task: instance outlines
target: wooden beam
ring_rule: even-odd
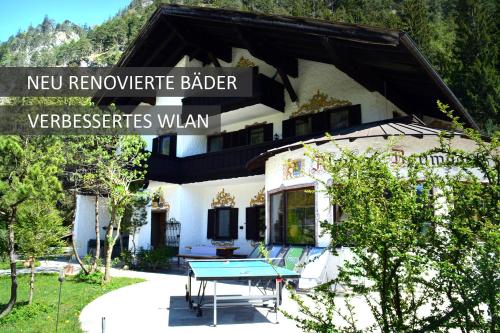
[[[296,102],[298,99],[298,97],[294,90],[288,77],[284,71],[281,68],[277,67],[278,74],[279,74],[288,93],[292,102]]]
[[[166,38],[157,46],[155,51],[151,54],[145,62],[144,61],[143,67],[148,67],[156,58],[158,56],[163,52],[165,47],[170,43],[171,43],[176,36],[174,33],[170,33],[167,38]]]
[[[219,67],[219,68],[221,67],[220,63],[217,58],[212,52],[208,52],[208,55],[211,61],[214,65],[215,67]]]
[[[342,61],[341,60],[337,53],[332,45],[332,41],[330,38],[326,37],[322,37],[321,42],[333,64],[337,66],[341,64]]]
[[[254,38],[250,38],[245,31],[238,27],[234,26],[233,30],[243,45],[253,56],[265,62],[275,68],[280,67],[286,74],[295,78],[298,77],[298,62],[297,58],[286,55],[266,45]]]

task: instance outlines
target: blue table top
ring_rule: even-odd
[[[198,280],[238,280],[261,279],[274,279],[279,277],[286,278],[299,278],[300,274],[288,269],[281,267],[273,266],[263,260],[229,260],[225,261],[221,260],[205,260],[203,261],[188,261],[189,265],[194,276]]]

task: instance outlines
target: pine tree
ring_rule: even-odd
[[[493,131],[499,120],[500,91],[499,54],[499,32],[498,23],[499,6],[496,0],[459,0],[457,6],[456,20],[457,24],[456,37],[454,52],[455,62],[452,86],[470,112],[475,115],[477,120],[483,124],[487,131]]]

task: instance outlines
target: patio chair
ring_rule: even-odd
[[[258,245],[254,247],[254,248],[251,252],[247,257],[249,259],[253,259],[260,258],[261,256],[260,250]]]
[[[331,277],[329,273],[329,269],[333,266],[330,263],[332,259],[325,247],[312,247],[307,251],[306,257],[301,265],[301,277],[298,282],[297,287],[298,290],[307,290],[317,285],[328,281]]]
[[[301,260],[301,259],[306,252],[305,248],[303,247],[290,247],[285,256],[284,257],[284,262],[282,266],[288,269],[296,271],[296,269],[299,269],[299,264]]]

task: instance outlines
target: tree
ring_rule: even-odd
[[[490,134],[498,128],[500,97],[500,50],[498,17],[500,13],[500,6],[498,1],[490,0],[457,0],[456,17],[457,26],[456,33],[456,39],[453,51],[455,61],[454,65],[452,86],[465,105],[478,119]]]
[[[448,106],[438,103],[441,110],[453,118],[455,127],[475,143],[474,149],[467,151],[453,146],[450,136],[441,136],[440,145],[421,155],[424,157],[437,154],[447,156],[440,168],[441,172],[438,185],[439,191],[446,204],[445,218],[437,226],[442,232],[432,234],[432,242],[437,246],[428,248],[426,253],[434,262],[437,275],[433,282],[434,295],[445,295],[444,299],[453,306],[455,312],[450,320],[452,327],[459,327],[464,331],[497,332],[500,326],[498,311],[500,292],[500,274],[498,269],[500,265],[500,208],[498,204],[500,200],[500,158],[499,154],[500,132],[493,133],[486,141],[476,130],[464,128],[453,115]],[[435,304],[442,300],[434,299]],[[448,172],[442,174],[443,169]]]
[[[145,174],[145,162],[148,157],[149,153],[145,151],[146,144],[143,138],[139,136],[105,136],[101,137],[103,141],[100,146],[96,148],[96,152],[99,157],[95,162],[96,170],[96,178],[105,190],[110,218],[110,222],[106,228],[106,243],[105,270],[104,281],[109,282],[111,278],[110,273],[112,258],[112,250],[120,234],[122,219],[126,209],[130,205],[134,199],[137,191],[141,188],[143,179]]]
[[[147,216],[148,216],[146,206],[150,203],[151,199],[151,195],[146,191],[138,191],[131,201],[129,205],[125,209],[122,221],[122,227],[123,233],[127,233],[132,236],[132,253],[136,253],[135,235],[141,227],[148,223]],[[120,238],[121,246],[121,251],[124,252],[123,245]]]
[[[302,314],[298,316],[286,315],[296,320],[305,331],[340,332],[380,331],[385,332],[411,332],[444,331],[459,328],[462,332],[498,331],[498,303],[500,280],[498,272],[500,253],[498,246],[500,239],[498,224],[500,220],[499,141],[498,133],[485,142],[477,132],[461,127],[467,137],[474,141],[476,147],[467,152],[453,147],[454,136],[443,133],[436,148],[421,154],[397,158],[402,161],[396,164],[392,150],[371,150],[359,153],[341,147],[335,156],[309,147],[308,155],[320,163],[334,183],[322,182],[325,191],[331,199],[331,203],[341,207],[347,217],[340,223],[322,223],[322,228],[331,238],[330,250],[335,254],[338,245],[348,246],[353,255],[341,268],[337,279],[314,290],[307,301],[295,294]],[[376,324],[365,328],[359,328],[352,300],[363,301],[370,309]],[[342,307],[331,286],[342,284],[354,293],[346,299],[346,306]],[[445,162],[437,166],[426,163],[433,154],[445,154]],[[444,111],[448,107],[439,104]]]
[[[6,306],[2,311],[0,318],[6,315],[12,310],[17,298],[16,246],[15,225],[18,220],[20,206],[30,200],[41,200],[55,203],[61,193],[61,185],[58,178],[62,161],[60,157],[61,143],[57,140],[51,137],[9,136],[0,136],[0,221],[6,225],[8,234],[8,248],[11,276],[11,296]]]
[[[35,265],[36,259],[46,255],[59,253],[60,250],[64,243],[61,238],[67,233],[67,228],[62,225],[62,220],[52,202],[45,202],[38,200],[31,200],[25,202],[19,206],[17,221],[15,227],[15,231],[17,235],[17,244],[18,252],[26,257],[30,264],[30,279],[28,303],[32,304],[34,290],[35,276]]]

